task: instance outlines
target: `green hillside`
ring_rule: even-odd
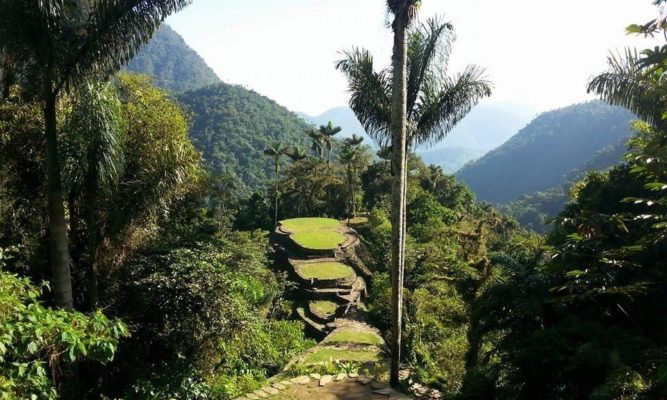
[[[608,146],[600,151],[582,167],[568,174],[566,182],[558,186],[543,191],[522,195],[519,199],[501,207],[502,211],[514,217],[523,226],[541,233],[547,232],[549,228],[548,222],[558,214],[571,199],[570,194],[570,188],[574,184],[585,178],[587,172],[594,170],[606,170],[616,165],[621,161],[626,150],[626,143],[623,139],[616,144]]]
[[[228,173],[238,178],[248,189],[256,189],[264,185],[267,178],[271,177],[273,166],[272,161],[263,154],[263,150],[271,143],[277,141],[289,145],[303,142],[308,125],[291,112],[270,99],[239,86],[221,83],[178,95],[178,99],[192,114],[192,122],[190,133],[193,143],[203,155],[206,167],[214,173]]]
[[[174,92],[180,92],[194,89],[220,82],[220,78],[215,73],[195,51],[187,45],[183,38],[168,25],[163,24],[157,31],[153,37],[126,66],[127,71],[149,75],[153,78],[153,85]]]
[[[567,176],[575,170],[586,169],[587,163],[606,147],[615,145],[630,135],[629,124],[635,117],[623,108],[610,106],[598,101],[593,101],[543,113],[504,144],[478,160],[466,166],[458,172],[457,176],[471,187],[480,200],[496,203],[506,203],[517,199],[521,196],[559,186],[567,182]]]
[[[242,184],[241,189],[257,189],[263,187],[273,168],[271,161],[264,157],[263,152],[267,145],[276,141],[290,144],[302,141],[307,124],[288,110],[262,95],[239,86],[222,83],[213,71],[195,51],[187,45],[181,36],[164,23],[151,40],[127,66],[127,70],[151,76],[155,85],[174,92],[179,100],[191,113],[192,125],[190,131],[191,139],[204,158],[205,166],[213,173],[228,173],[238,178]]]

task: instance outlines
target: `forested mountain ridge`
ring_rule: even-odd
[[[212,84],[221,82],[221,80],[196,51],[189,47],[182,37],[167,24],[162,24],[149,42],[142,47],[138,53],[126,66],[126,70],[151,76],[155,86],[174,92],[179,92],[197,89]]]
[[[304,142],[305,131],[310,127],[290,111],[268,98],[239,86],[220,83],[178,95],[179,102],[193,114],[190,131],[191,140],[197,149],[202,152],[206,168],[214,174],[230,174],[240,180],[248,189],[255,190],[261,188],[266,182],[273,167],[272,161],[263,155],[263,150],[273,142],[279,141],[286,145],[294,145]]]
[[[489,151],[503,143],[522,127],[528,123],[534,114],[533,110],[521,105],[499,103],[483,104],[476,107],[449,133],[445,139],[431,147],[416,148],[416,152],[428,164],[440,165],[446,172],[452,173],[457,171],[467,163],[477,159]],[[346,106],[330,109],[317,116],[312,116],[302,113],[296,113],[307,122],[319,125],[326,125],[329,120],[342,127],[341,136],[348,137],[355,133],[365,138],[367,143],[376,147],[375,143],[367,134],[352,110]]]
[[[567,107],[544,113],[539,116],[504,144],[488,153],[480,159],[467,165],[458,172],[457,176],[472,188],[480,200],[498,203],[506,203],[517,199],[522,195],[536,192],[562,185],[573,170],[584,169],[589,161],[595,157],[596,153],[606,148],[617,144],[630,136],[630,122],[636,117],[624,108],[611,106],[598,101],[593,101]]]
[[[237,85],[224,84],[205,62],[183,39],[180,35],[167,25],[162,25],[151,40],[127,66],[127,70],[151,76],[154,85],[171,91],[190,113],[191,121],[190,136],[193,143],[202,154],[206,168],[214,174],[229,174],[238,179],[244,192],[246,188],[254,190],[263,188],[272,168],[272,163],[261,153],[271,143],[277,141],[290,145],[303,142],[304,132],[309,126],[294,114],[267,97]]]
[[[617,165],[623,160],[623,156],[626,150],[626,142],[625,138],[616,144],[608,146],[598,152],[581,167],[568,173],[565,182],[555,187],[533,193],[522,195],[519,199],[500,207],[503,212],[514,217],[523,226],[541,233],[546,233],[549,229],[548,224],[564,207],[568,202],[572,201],[570,193],[572,186],[584,179],[589,171],[604,171]]]

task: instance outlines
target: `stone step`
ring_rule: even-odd
[[[306,312],[303,307],[297,307],[296,311],[300,318],[305,322],[313,329],[322,334],[326,333],[329,329],[326,325],[315,321],[308,316]]]

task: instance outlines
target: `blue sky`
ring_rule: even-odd
[[[355,46],[367,47],[383,65],[389,61],[392,39],[384,0],[195,0],[191,6],[166,20],[206,61],[224,81],[245,86],[269,97],[290,109],[314,115],[347,103],[346,81],[334,68],[334,62],[340,58],[339,51]],[[454,23],[458,39],[454,46],[451,68],[455,72],[471,62],[484,66],[495,85],[494,96],[488,101],[523,105],[538,112],[588,99],[584,87],[590,77],[605,68],[605,59],[610,49],[620,49],[628,45],[648,46],[648,41],[624,35],[624,27],[633,22],[644,22],[658,13],[650,0],[423,0],[420,18],[441,14]]]

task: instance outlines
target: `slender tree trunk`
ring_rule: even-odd
[[[354,179],[353,175],[353,171],[349,170],[348,171],[348,180],[350,196],[350,210],[352,218],[356,217],[355,216],[355,197],[353,179]]]
[[[65,217],[58,151],[56,119],[56,96],[49,88],[46,91],[44,111],[45,123],[47,170],[49,230],[49,247],[55,306],[62,308],[73,308],[73,298],[70,271],[70,258],[68,244],[67,227]]]
[[[90,247],[90,266],[88,279],[89,287],[89,307],[92,312],[97,309],[99,301],[99,267],[103,246],[100,242],[101,235],[95,235],[93,240],[91,238]]]
[[[276,228],[278,225],[278,182],[279,166],[277,158],[276,161],[275,166],[274,187],[275,195],[274,216],[274,221]]]
[[[407,5],[403,5],[396,13],[393,25],[394,35],[393,63],[392,120],[392,167],[393,173],[392,196],[392,261],[391,265],[392,277],[392,319],[391,368],[390,378],[392,386],[396,387],[399,383],[399,372],[401,357],[403,285],[405,246],[405,219],[406,165],[407,121],[407,49],[406,32],[408,15],[407,14]]]

